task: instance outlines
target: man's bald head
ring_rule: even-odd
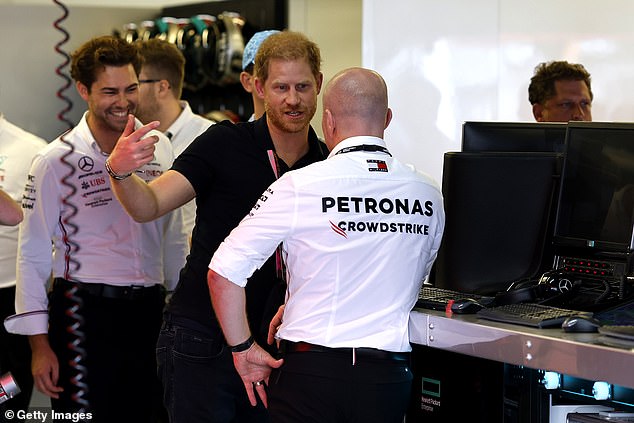
[[[391,117],[391,112],[388,107],[387,87],[385,81],[377,72],[367,69],[357,67],[346,69],[336,74],[326,85],[323,95],[323,112],[322,127],[329,149],[347,137],[364,135],[382,137]]]

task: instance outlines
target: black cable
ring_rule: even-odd
[[[72,256],[79,251],[79,245],[73,241],[73,237],[78,231],[78,226],[72,222],[78,210],[71,200],[78,190],[70,180],[76,171],[74,165],[67,159],[74,154],[74,146],[65,137],[74,125],[65,115],[72,109],[73,103],[65,94],[66,90],[71,86],[71,78],[65,74],[63,70],[70,62],[70,56],[61,48],[69,39],[69,33],[60,25],[68,16],[68,10],[64,4],[57,0],[52,1],[61,8],[63,13],[61,17],[54,21],[54,27],[63,34],[63,39],[55,45],[55,51],[63,56],[64,60],[56,69],[56,74],[64,80],[64,84],[57,92],[57,97],[66,103],[66,107],[57,115],[58,119],[66,124],[68,129],[59,139],[70,148],[59,160],[68,168],[68,172],[62,177],[61,184],[68,188],[70,193],[62,199],[64,213],[60,218],[60,224],[65,231],[64,236],[64,243],[67,247],[65,253],[66,270],[64,278],[72,281],[72,274],[80,269],[80,263]],[[85,396],[88,390],[86,382],[86,368],[82,363],[85,358],[85,351],[82,347],[85,337],[82,331],[83,319],[80,313],[83,303],[82,299],[77,295],[77,287],[73,287],[64,294],[74,303],[65,313],[74,321],[68,328],[68,332],[74,336],[74,340],[68,343],[68,347],[75,355],[68,364],[76,371],[70,382],[78,389],[70,396],[79,406],[79,412],[84,413],[88,412],[89,404]]]
[[[68,16],[68,10],[59,0],[53,0],[53,2],[61,7],[63,11],[63,15],[61,17],[54,21],[54,27],[63,34],[63,39],[55,45],[55,51],[63,56],[64,60],[56,69],[56,74],[64,80],[64,84],[57,92],[57,97],[66,103],[66,106],[57,116],[59,120],[67,124],[68,129],[70,129],[75,125],[65,115],[72,109],[73,103],[64,93],[70,87],[72,82],[71,78],[66,75],[63,70],[70,62],[70,56],[61,48],[69,39],[69,33],[60,25]]]

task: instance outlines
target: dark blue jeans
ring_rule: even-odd
[[[196,323],[165,314],[156,350],[159,376],[163,385],[163,397],[171,423],[268,423],[268,412],[261,402],[255,408],[250,404],[242,381],[235,370],[231,352],[226,346],[221,332],[210,337],[208,330]]]

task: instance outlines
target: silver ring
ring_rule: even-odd
[[[252,383],[256,386],[260,386],[264,385],[265,381],[263,380],[259,380],[261,381],[254,382]]]

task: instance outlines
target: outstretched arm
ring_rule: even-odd
[[[177,172],[169,170],[148,184],[142,179],[134,174],[135,170],[148,163],[153,159],[155,144],[159,139],[155,136],[145,136],[159,124],[155,121],[134,130],[135,119],[133,115],[129,115],[127,125],[107,161],[112,186],[116,196],[130,216],[139,222],[147,222],[155,219],[180,206],[194,198],[195,192],[192,186],[184,176]]]

